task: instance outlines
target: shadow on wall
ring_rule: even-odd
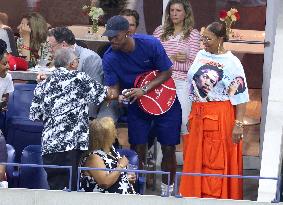
[[[82,10],[82,6],[85,5],[89,5],[89,0],[75,0],[77,1],[71,0],[41,0],[40,5],[39,11],[53,27],[67,25],[65,26],[71,25],[84,24],[88,24],[89,20],[87,16],[83,15]]]
[[[0,0],[0,11],[3,12],[7,13],[9,18],[8,23],[9,26],[15,31],[16,28],[19,24],[23,15],[28,12],[28,9],[27,4],[25,0],[10,0],[12,1],[4,0]]]

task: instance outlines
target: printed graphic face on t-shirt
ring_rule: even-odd
[[[243,93],[246,89],[246,87],[244,79],[242,76],[239,76],[237,77],[232,81],[230,87],[229,85],[229,90],[228,92],[230,96],[236,95],[240,93]]]
[[[199,69],[195,74],[193,78],[195,82],[196,86],[201,97],[204,97],[208,95],[208,94],[214,87],[222,78],[223,72],[222,70],[215,66],[209,65],[203,65],[203,66],[199,68]]]

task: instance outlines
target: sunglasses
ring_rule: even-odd
[[[212,39],[206,36],[202,35],[201,36],[200,40],[204,42],[209,42],[214,40],[216,39]]]

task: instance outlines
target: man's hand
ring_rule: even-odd
[[[126,94],[125,95],[126,98],[130,99],[130,104],[134,103],[136,100],[145,94],[143,90],[140,88],[132,88],[128,89]]]
[[[36,80],[38,83],[46,79],[47,77],[47,75],[43,73],[39,73],[36,78]]]

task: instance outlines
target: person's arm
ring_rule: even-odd
[[[0,165],[0,181],[4,181],[5,179],[5,165]]]
[[[246,107],[246,103],[244,103],[236,105],[236,114],[235,123],[233,128],[232,137],[233,143],[239,143],[243,136],[243,118],[245,113]]]
[[[92,176],[99,186],[105,189],[106,189],[112,186],[118,179],[121,173],[119,172],[121,171],[113,171],[111,172],[99,170],[88,170],[87,173],[91,176]],[[95,154],[91,155],[90,155],[87,160],[85,165],[88,167],[97,168],[106,168],[106,167],[103,160],[102,161],[101,157]],[[117,167],[113,168],[114,169],[125,169],[128,164],[128,160],[126,157],[122,157],[124,158],[119,159]]]
[[[88,74],[91,78],[96,80],[98,82],[102,84],[103,82],[103,75],[102,62],[101,58],[97,55],[92,55],[88,57],[87,57],[84,61],[82,65],[82,71]]]
[[[162,71],[158,74],[156,78],[146,85],[146,91],[145,91],[141,88],[134,88],[128,89],[126,96],[126,97],[131,99],[131,103],[132,103],[143,95],[147,93],[164,82],[170,78],[172,74],[172,70],[170,68],[169,70],[163,71]]]

